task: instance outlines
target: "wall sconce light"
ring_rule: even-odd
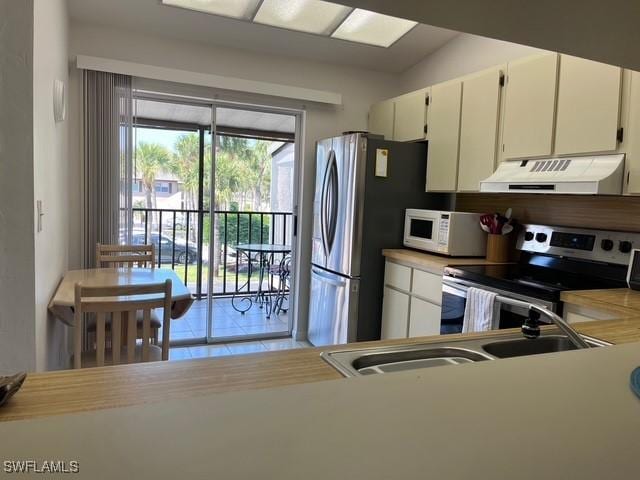
[[[57,123],[64,121],[66,118],[66,114],[65,83],[60,80],[54,80],[53,91],[53,102],[54,118]]]

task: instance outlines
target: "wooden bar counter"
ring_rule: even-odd
[[[354,348],[352,344],[336,347],[312,348],[225,357],[114,366],[97,368],[30,374],[22,388],[0,411],[0,422],[104,409],[234,391],[261,389],[273,387],[338,379],[342,376],[319,357],[321,350]],[[640,341],[640,315],[623,319],[591,322],[574,325],[582,333],[614,343],[626,343]],[[378,342],[359,343],[357,347],[418,343],[442,342],[442,337],[436,336]],[[474,335],[510,335],[514,330],[503,330]],[[449,335],[452,340],[460,335]]]

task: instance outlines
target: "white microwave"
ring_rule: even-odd
[[[486,241],[487,235],[480,227],[480,214],[463,212],[440,211],[417,209],[407,209],[405,214],[404,245],[408,247],[450,256],[486,256]]]

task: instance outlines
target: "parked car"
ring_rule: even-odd
[[[164,264],[171,264],[174,257],[174,247],[175,249],[175,264],[194,264],[197,260],[197,247],[194,243],[176,239],[175,244],[171,238],[164,235],[160,235],[156,232],[152,232],[147,239],[147,243],[153,243],[156,253],[156,262],[159,261]],[[135,245],[141,245],[145,244],[145,232],[135,231],[132,234],[132,243]]]

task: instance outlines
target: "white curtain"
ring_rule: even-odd
[[[133,113],[132,80],[130,76],[86,70],[83,73],[83,212],[83,242],[83,263],[85,268],[95,267],[95,244],[130,243],[131,215],[131,200],[133,141]]]

